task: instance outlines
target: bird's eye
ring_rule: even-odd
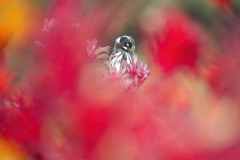
[[[132,48],[132,43],[131,42],[127,42],[123,45],[126,46],[128,48]]]

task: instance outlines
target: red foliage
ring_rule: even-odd
[[[45,22],[37,37],[35,52],[38,58],[33,70],[29,69],[22,83],[13,85],[9,79],[4,69],[0,69],[0,135],[25,145],[34,144],[30,154],[40,153],[50,159],[67,159],[71,160],[82,159],[111,159],[111,155],[117,159],[143,159],[192,160],[196,153],[204,152],[203,156],[195,159],[209,159],[208,154],[204,149],[208,150],[208,139],[198,133],[202,128],[208,130],[203,126],[199,126],[199,122],[196,111],[203,111],[194,103],[198,102],[198,94],[191,88],[195,86],[201,97],[205,98],[202,94],[205,90],[195,81],[187,76],[181,80],[181,76],[177,77],[173,76],[160,81],[158,75],[152,78],[150,85],[145,88],[138,88],[137,92],[131,90],[127,91],[119,87],[120,85],[114,83],[114,78],[106,80],[97,65],[88,63],[86,47],[89,40],[104,38],[102,32],[108,23],[108,11],[98,9],[88,14],[79,13],[73,0],[60,0],[57,4],[50,16]],[[153,30],[147,32],[147,39],[153,60],[166,74],[185,68],[195,71],[201,48],[201,38],[199,28],[191,19],[181,12],[174,11],[165,16],[162,24]],[[209,69],[209,73],[204,76],[212,87],[225,91],[225,85],[221,88],[222,82],[228,85],[230,94],[236,84],[235,77],[231,79],[225,79],[223,73],[229,73],[233,74],[237,72],[236,68],[238,61],[235,67],[229,64],[222,69],[218,67],[213,69]],[[136,68],[131,72],[136,84],[143,82],[149,73],[143,64],[136,64]],[[161,22],[162,16],[154,15],[152,22]],[[24,92],[16,93],[21,88]],[[203,113],[209,112],[205,107]],[[192,102],[192,97],[196,102]]]
[[[200,34],[195,23],[185,15],[183,13],[175,12],[170,12],[165,18],[164,16],[163,24],[154,30],[147,34],[151,35],[150,36],[148,44],[150,45],[150,50],[153,56],[153,60],[159,64],[163,71],[168,73],[185,67],[194,70],[196,66],[200,51]],[[153,16],[153,21],[157,21],[155,22],[158,23],[158,21],[162,21],[162,16],[160,15]]]
[[[33,144],[37,142],[38,142],[40,134],[40,121],[39,116],[37,111],[40,109],[35,108],[29,98],[31,97],[24,97],[24,94],[21,92],[17,93],[13,93],[13,90],[12,93],[4,94],[6,95],[1,95],[0,120],[0,128],[1,135],[22,144]]]
[[[215,92],[218,95],[230,97],[236,99],[234,100],[239,100],[240,94],[239,89],[240,91],[240,85],[238,85],[238,81],[240,80],[240,76],[234,73],[238,72],[237,71],[239,67],[239,55],[237,54],[231,54],[227,55],[224,55],[220,57],[217,58],[215,63],[210,66],[207,70],[206,74],[204,76],[210,86]]]
[[[213,0],[213,1],[217,6],[226,11],[230,9],[232,2],[232,0]]]

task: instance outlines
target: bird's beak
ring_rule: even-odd
[[[129,48],[125,46],[122,46],[122,48],[123,50],[128,52],[129,50]]]

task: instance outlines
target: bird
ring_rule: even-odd
[[[120,80],[124,86],[124,88],[131,88],[129,87],[135,88],[139,86],[146,80],[150,73],[150,71],[147,65],[137,57],[137,55],[135,51],[136,48],[135,41],[131,36],[125,35],[121,35],[123,36],[118,36],[112,44],[104,47],[95,47],[97,46],[96,42],[92,43],[89,44],[91,44],[89,48],[90,57],[92,57],[102,64],[106,67],[107,75],[106,77],[111,77],[115,78],[120,79]]]
[[[133,67],[134,63],[136,63],[137,59],[136,55],[135,54],[135,42],[133,38],[127,35],[123,35],[116,38],[113,46],[112,51],[108,58],[108,67],[109,71],[111,74],[115,74],[122,75],[128,73]]]

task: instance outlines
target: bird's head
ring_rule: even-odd
[[[133,53],[135,50],[135,42],[133,38],[129,36],[125,35],[123,36],[121,36],[116,39],[114,44],[114,48],[117,49],[121,49],[127,52]]]

